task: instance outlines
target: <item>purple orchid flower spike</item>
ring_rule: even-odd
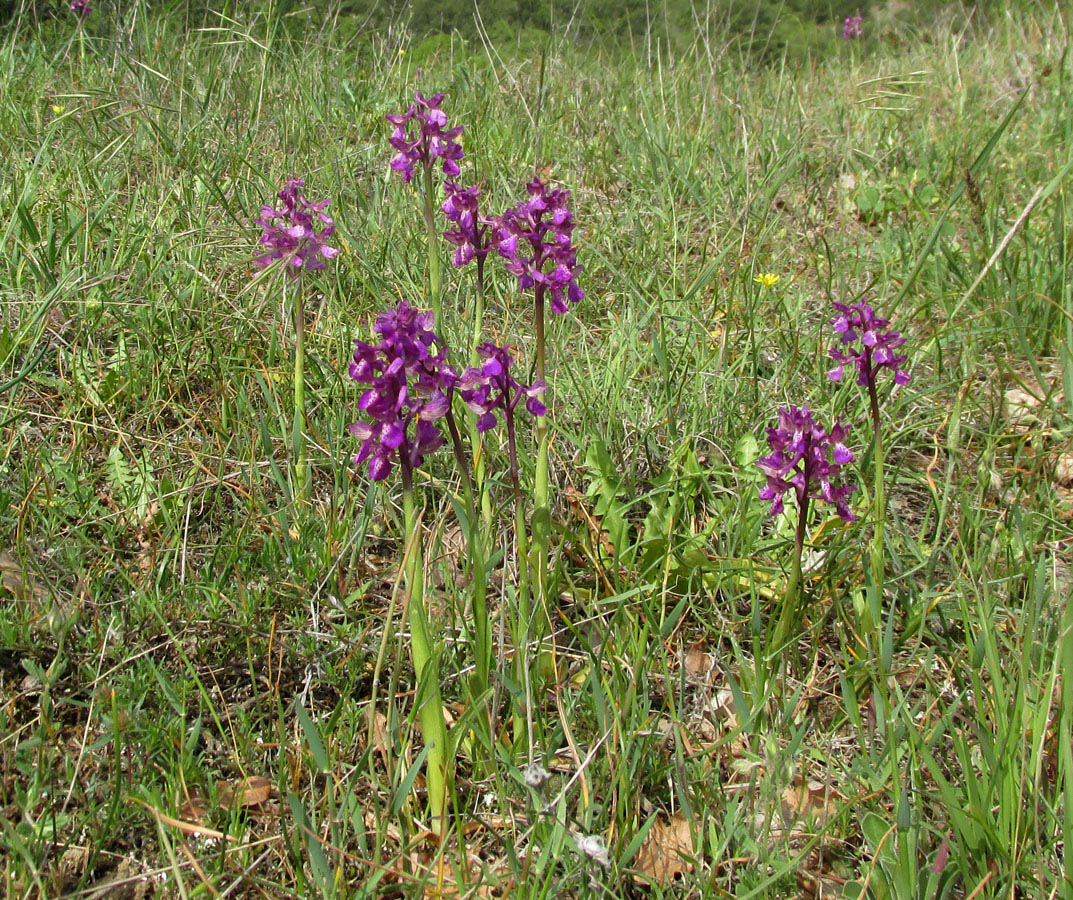
[[[480,216],[478,208],[479,189],[475,186],[463,189],[448,179],[444,184],[446,199],[440,209],[455,228],[444,231],[444,236],[456,249],[453,261],[456,268],[460,268],[476,258],[480,267],[491,248],[490,239],[491,226],[495,223]]]
[[[434,324],[431,311],[413,308],[404,300],[394,309],[379,314],[373,330],[382,337],[378,348],[391,357],[399,359],[408,370],[413,370],[418,364],[430,359],[440,361],[432,349],[443,345],[438,336],[433,330]]]
[[[839,422],[828,432],[816,423],[807,407],[780,409],[778,426],[767,429],[767,439],[772,454],[757,460],[756,464],[766,477],[767,483],[760,493],[760,498],[771,501],[770,514],[777,515],[783,511],[785,493],[793,491],[803,516],[810,499],[822,500],[834,506],[838,515],[845,521],[853,521],[855,517],[848,508],[848,498],[855,488],[853,484],[839,484],[841,467],[855,458],[845,443],[849,429]]]
[[[305,186],[302,178],[290,178],[277,196],[283,202],[279,209],[267,205],[263,206],[257,223],[262,226],[263,231],[260,243],[267,247],[269,251],[254,259],[255,267],[264,268],[279,259],[287,259],[290,272],[298,273],[304,269],[318,270],[326,268],[326,263],[340,252],[326,243],[334,232],[334,220],[323,212],[331,201],[327,199],[311,204],[300,191]],[[318,230],[315,226],[315,221],[326,226]]]
[[[431,168],[437,159],[442,160],[442,172],[449,177],[456,177],[460,172],[458,162],[464,155],[461,146],[457,141],[463,130],[462,126],[446,129],[447,119],[440,106],[444,98],[442,91],[426,99],[420,92],[415,92],[415,101],[404,114],[386,116],[387,121],[396,127],[388,141],[397,152],[389,166],[399,173],[406,183],[412,180],[416,163]]]
[[[906,339],[895,330],[885,330],[890,323],[887,319],[876,316],[870,305],[864,302],[848,305],[835,302],[833,306],[839,313],[831,322],[836,333],[840,335],[842,346],[855,345],[860,340],[860,347],[853,346],[847,353],[833,347],[828,353],[838,364],[827,373],[831,379],[837,381],[841,379],[844,365],[854,364],[858,371],[858,384],[873,390],[876,384],[876,376],[880,369],[887,368],[894,372],[894,379],[897,384],[904,385],[909,383],[911,375],[900,367],[907,360],[907,355],[898,355],[894,352],[903,345]]]
[[[545,417],[547,410],[542,398],[546,390],[546,384],[539,379],[528,386],[518,383],[510,372],[514,360],[508,346],[501,347],[485,342],[478,346],[477,351],[482,365],[469,368],[460,377],[458,384],[460,395],[469,408],[478,415],[477,429],[479,433],[485,433],[497,425],[497,413],[503,416],[506,428],[511,481],[516,502],[521,502],[515,414],[518,405],[524,397],[527,411],[535,417]]]
[[[842,36],[844,40],[849,40],[862,37],[863,32],[862,28],[863,18],[860,14],[850,16],[844,18]]]
[[[79,19],[85,19],[92,12],[92,7],[88,0],[71,0],[69,7],[70,12],[79,17]]]
[[[539,417],[546,415],[546,408],[541,399],[547,386],[539,380],[528,386],[518,383],[509,372],[513,363],[509,347],[499,347],[487,342],[482,344],[476,349],[483,361],[479,367],[472,367],[463,372],[458,383],[460,394],[467,406],[479,416],[477,426],[479,432],[484,433],[497,425],[496,411],[508,417],[508,428],[512,425],[511,419],[516,408],[524,396],[529,414]]]
[[[444,444],[444,438],[433,422],[448,415],[451,392],[458,383],[458,375],[447,363],[445,353],[438,350],[442,343],[431,329],[431,314],[413,308],[403,300],[397,308],[378,317],[374,330],[382,339],[376,346],[357,340],[349,374],[356,382],[369,385],[359,402],[359,407],[372,421],[353,423],[348,430],[363,443],[352,461],[357,466],[367,461],[370,479],[378,481],[387,478],[396,462],[408,473],[420,466],[426,456]]]
[[[526,186],[530,197],[504,213],[495,224],[494,239],[498,252],[506,261],[506,269],[517,277],[522,290],[537,286],[550,293],[552,312],[559,314],[565,313],[570,304],[584,299],[584,291],[578,286],[576,278],[583,268],[577,262],[575,249],[572,242],[574,220],[568,205],[571,195],[564,189],[549,189],[538,177]]]
[[[772,453],[755,462],[766,478],[766,484],[759,494],[761,499],[771,501],[770,514],[777,515],[783,511],[785,494],[792,492],[797,502],[797,518],[794,541],[794,556],[779,616],[772,632],[772,648],[780,654],[791,641],[799,620],[798,610],[801,596],[802,564],[810,501],[823,501],[833,505],[838,515],[847,522],[855,519],[847,500],[856,486],[840,482],[841,467],[854,459],[846,443],[849,429],[838,420],[829,432],[816,423],[808,407],[780,409],[777,426],[767,428],[767,440]]]

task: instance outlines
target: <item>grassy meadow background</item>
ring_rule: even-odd
[[[1073,538],[1073,301],[1069,191],[1073,97],[1067,12],[1043,1],[1009,13],[951,7],[927,21],[884,7],[866,15],[862,41],[841,41],[836,20],[817,27],[807,53],[741,40],[715,12],[699,8],[691,31],[650,31],[611,49],[563,31],[412,37],[405,24],[251,4],[194,14],[136,4],[97,9],[80,30],[70,15],[13,18],[0,40],[0,886],[4,897],[680,897],[1073,898],[1073,615],[1067,606]],[[349,464],[360,389],[346,375],[353,344],[383,308],[423,298],[426,248],[418,195],[389,171],[386,114],[406,109],[414,90],[445,91],[449,121],[465,125],[462,183],[479,183],[489,213],[513,205],[535,171],[571,191],[585,299],[550,326],[556,673],[533,707],[537,750],[553,779],[539,792],[523,785],[524,756],[505,737],[481,749],[474,734],[459,744],[454,828],[438,848],[423,827],[421,759],[398,583],[402,517],[397,479],[376,486]],[[786,403],[853,423],[856,524],[813,518],[799,671],[781,674],[762,640],[788,573],[794,526],[757,498],[765,428]],[[912,381],[884,403],[890,502],[886,616],[871,659],[857,637],[867,556],[867,401],[854,384],[828,382],[831,304],[866,294],[906,337]],[[274,279],[254,276],[259,211],[290,176],[305,177],[309,198],[331,197],[341,255],[310,283],[307,394],[314,502],[298,509],[289,478],[293,336]],[[429,460],[425,537],[430,606],[444,640],[444,698],[453,719],[464,717],[461,552],[448,459]],[[531,349],[531,302],[492,258],[489,335]],[[504,526],[491,570],[493,611],[514,602],[509,505],[502,490]],[[462,345],[473,273],[446,268],[445,302]],[[608,866],[578,852],[584,836],[606,841]],[[881,680],[892,701],[891,721],[876,721],[875,689]]]

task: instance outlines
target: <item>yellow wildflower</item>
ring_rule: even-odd
[[[780,275],[773,273],[764,273],[757,276],[752,280],[757,283],[765,287],[773,287],[780,279]]]

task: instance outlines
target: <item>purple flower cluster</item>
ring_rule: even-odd
[[[336,256],[339,251],[326,243],[334,231],[334,221],[323,212],[331,202],[327,199],[311,204],[301,192],[305,182],[299,178],[290,178],[277,196],[283,203],[281,209],[266,205],[262,207],[260,218],[256,220],[264,231],[259,242],[269,248],[268,252],[255,258],[254,265],[263,269],[279,259],[287,259],[293,271],[304,269],[326,269],[326,261]],[[315,218],[326,227],[318,230],[314,226]],[[283,224],[276,224],[281,218]]]
[[[463,156],[462,148],[455,139],[462,133],[462,126],[446,129],[447,119],[445,114],[439,107],[445,95],[441,92],[427,99],[419,92],[415,92],[415,101],[404,114],[386,116],[387,121],[396,127],[388,141],[399,153],[390,161],[390,167],[400,173],[405,182],[412,181],[415,163],[431,168],[436,159],[442,159],[442,168],[445,175],[454,177],[461,173],[457,163]]]
[[[499,347],[487,342],[480,345],[477,349],[483,360],[481,367],[471,367],[462,374],[458,384],[461,396],[469,408],[479,416],[476,429],[482,434],[497,425],[496,410],[500,411],[508,420],[508,429],[514,411],[522,397],[526,397],[526,407],[530,414],[538,417],[546,414],[546,408],[541,398],[547,386],[539,379],[530,386],[521,385],[509,374],[513,360],[508,347]]]
[[[479,189],[475,186],[464,189],[447,179],[444,185],[447,198],[441,206],[442,211],[446,217],[455,227],[444,232],[444,237],[455,246],[454,265],[460,268],[474,259],[483,260],[490,249],[489,236],[490,222],[479,215],[478,208]]]
[[[851,16],[847,16],[843,23],[843,29],[842,36],[844,40],[849,40],[861,37],[863,33],[862,26],[863,18],[860,14]]]
[[[69,10],[81,19],[86,18],[90,13],[92,9],[91,4],[86,0],[72,0],[69,4]]]
[[[356,466],[368,460],[369,477],[375,481],[386,479],[396,461],[409,470],[421,465],[425,456],[442,446],[444,439],[433,423],[448,413],[451,391],[459,378],[447,363],[445,352],[435,350],[443,344],[432,330],[433,318],[430,312],[416,310],[403,300],[396,309],[380,314],[373,329],[382,339],[375,347],[357,340],[349,372],[353,380],[370,386],[359,400],[359,408],[372,419],[372,423],[358,422],[350,425],[350,432],[363,442],[353,461]]]
[[[518,277],[521,290],[535,286],[550,292],[552,312],[566,313],[569,304],[583,299],[585,295],[575,280],[582,268],[577,262],[575,249],[572,243],[573,217],[567,205],[570,198],[569,192],[561,189],[549,189],[538,177],[526,186],[530,197],[504,213],[495,224],[494,239],[499,253],[507,262],[507,270]]]
[[[900,367],[907,359],[906,355],[896,355],[895,351],[905,343],[905,339],[895,330],[884,330],[890,324],[887,319],[876,316],[871,306],[864,302],[848,305],[835,302],[833,306],[840,313],[831,321],[835,332],[841,335],[842,347],[860,341],[861,347],[853,347],[846,353],[836,347],[829,350],[830,356],[839,364],[827,373],[834,382],[840,380],[843,374],[843,367],[848,364],[856,365],[858,372],[858,384],[874,389],[876,376],[881,367],[893,370],[895,382],[900,385],[909,383],[910,375]]]
[[[476,259],[478,263],[478,279],[482,277],[484,261],[493,244],[506,262],[507,270],[518,278],[521,290],[536,287],[540,299],[549,291],[553,313],[565,313],[570,303],[581,301],[585,296],[576,279],[581,270],[572,241],[574,220],[569,208],[570,192],[547,187],[538,177],[526,186],[529,196],[496,219],[479,215],[479,191],[476,186],[463,188],[454,179],[461,173],[457,162],[465,156],[457,139],[464,129],[460,126],[447,129],[447,117],[440,107],[445,95],[441,92],[427,98],[417,91],[414,102],[404,114],[385,116],[395,128],[388,142],[397,152],[389,164],[409,183],[419,162],[430,172],[436,160],[441,158],[446,198],[440,208],[452,226],[442,234],[455,248],[453,263],[457,269]]]
[[[841,466],[853,460],[853,453],[844,445],[849,429],[838,421],[829,433],[816,423],[807,407],[780,409],[778,427],[767,429],[770,455],[757,460],[756,464],[766,476],[767,483],[759,498],[772,501],[770,512],[773,516],[783,510],[785,494],[793,488],[800,510],[805,510],[809,499],[821,499],[835,506],[836,512],[844,521],[854,521],[848,506],[848,497],[855,488],[853,484],[838,484]]]
[[[485,343],[478,348],[483,365],[467,369],[460,377],[449,364],[447,350],[434,330],[433,313],[412,308],[405,300],[394,310],[380,314],[373,328],[381,339],[376,346],[357,340],[349,374],[354,381],[369,386],[359,401],[359,408],[373,421],[352,423],[348,430],[363,443],[353,458],[355,466],[367,461],[370,478],[377,482],[387,477],[396,463],[410,470],[421,465],[425,456],[442,446],[444,439],[434,422],[449,415],[452,395],[456,388],[464,402],[479,415],[478,429],[482,434],[497,425],[497,411],[505,417],[512,436],[514,411],[524,396],[529,413],[542,417],[547,411],[540,398],[547,387],[539,381],[530,386],[521,385],[509,374],[513,361],[508,348]]]

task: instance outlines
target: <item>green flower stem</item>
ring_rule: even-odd
[[[515,746],[524,745],[530,754],[532,749],[532,724],[530,694],[528,647],[531,611],[531,543],[525,520],[513,417],[507,417],[508,449],[514,505],[514,520],[518,575],[517,602],[518,616],[511,633],[514,645],[514,666],[516,683],[525,687],[526,704],[524,712],[515,706],[512,713]]]
[[[411,653],[416,679],[415,699],[422,735],[429,749],[426,761],[426,780],[431,819],[430,828],[435,835],[442,835],[446,829],[445,810],[450,782],[448,742],[439,683],[437,656],[433,653],[423,596],[423,563],[417,517],[414,504],[412,473],[405,463],[401,466],[404,491],[404,509],[405,527],[409,551],[406,557],[405,574],[409,590],[408,613],[411,635]]]
[[[524,711],[514,707],[512,716],[515,747],[524,746],[529,754],[532,750],[532,733],[530,671],[528,648],[531,625],[531,571],[532,567],[531,544],[526,525],[519,491],[515,499],[515,536],[518,555],[518,578],[517,597],[518,619],[513,630],[515,679],[517,684],[524,687],[526,700]]]
[[[875,385],[870,381],[868,387],[874,439],[873,454],[874,465],[873,498],[873,536],[870,551],[870,564],[874,596],[869,597],[869,612],[873,620],[870,624],[877,629],[882,628],[882,612],[885,569],[885,536],[886,500],[884,478],[885,451],[881,428],[879,402]]]
[[[473,579],[471,587],[471,605],[474,634],[475,672],[472,681],[472,692],[475,697],[485,697],[489,688],[492,651],[491,633],[486,600],[487,584],[484,555],[485,551],[479,522],[475,514],[471,516],[468,540]],[[468,509],[473,510],[472,495],[467,500]]]
[[[305,430],[305,340],[304,297],[301,287],[296,287],[293,295],[296,348],[294,366],[294,417],[292,438],[296,448],[296,483],[295,496],[303,502],[308,502],[310,490]],[[286,299],[286,281],[284,281],[284,296]]]
[[[425,176],[424,209],[428,239],[429,265],[429,298],[434,314],[435,324],[438,331],[444,328],[441,318],[441,310],[442,262],[439,249],[440,238],[436,224],[433,205],[434,181],[431,166],[424,166]]]
[[[483,322],[485,307],[484,272],[483,272],[485,260],[483,256],[478,256],[476,261],[477,271],[477,289],[474,300],[473,329],[471,341],[471,365],[479,365],[479,355],[476,349],[481,342],[483,334]]]
[[[544,284],[537,284],[535,291],[534,317],[536,337],[536,358],[537,378],[542,381],[545,377],[546,359],[545,328],[545,305],[544,300],[545,288]]]
[[[471,683],[473,698],[484,697],[489,687],[492,650],[490,626],[487,610],[487,591],[484,542],[477,510],[472,476],[466,458],[459,431],[453,414],[449,409],[446,419],[457,463],[460,468],[464,502],[467,513],[467,535],[468,555],[472,571],[471,598],[471,612],[475,660],[475,671]]]
[[[874,473],[873,490],[873,532],[870,554],[871,583],[866,593],[866,607],[869,620],[862,624],[874,642],[872,655],[875,665],[877,730],[882,730],[884,721],[889,725],[890,701],[887,673],[888,661],[884,647],[883,617],[885,567],[885,522],[886,516],[885,469],[885,450],[881,426],[879,402],[874,382],[870,381],[868,387],[874,439],[873,448]]]
[[[802,560],[808,513],[809,499],[806,492],[804,497],[798,496],[798,504],[799,514],[795,534],[795,546],[791,572],[783,599],[782,607],[770,646],[770,652],[774,654],[784,654],[798,624],[798,610],[800,602],[802,575]]]
[[[486,458],[482,450],[481,438],[476,427],[476,420],[470,417],[469,421],[470,445],[473,449],[474,459],[474,487],[480,498],[480,507],[485,530],[490,534],[492,525],[492,507],[491,498],[486,479]],[[477,291],[474,299],[473,326],[470,358],[472,366],[480,366],[480,358],[477,348],[483,338],[483,321],[485,309],[484,267],[485,257],[477,256]]]
[[[547,593],[548,587],[549,546],[551,523],[549,491],[549,461],[550,437],[547,414],[536,421],[537,454],[534,491],[534,510],[532,518],[533,569],[532,578],[537,608],[534,613],[531,631],[536,638],[542,641],[550,624]],[[545,381],[546,359],[544,285],[537,284],[535,294],[536,368],[538,380]]]

